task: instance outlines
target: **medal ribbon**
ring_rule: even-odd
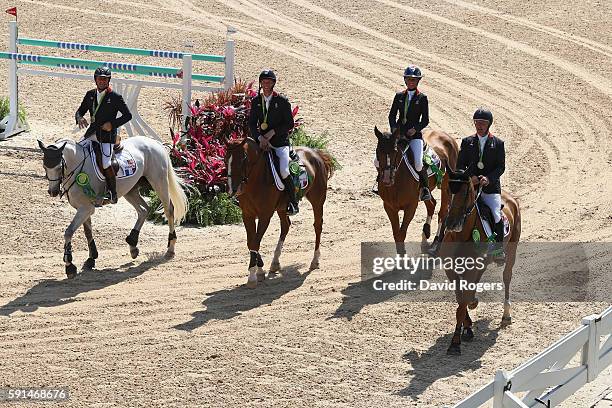
[[[479,153],[480,151],[479,158],[479,163],[483,163],[482,159],[483,159],[484,152],[486,145],[486,139],[485,142],[482,147],[483,148],[480,148],[480,144],[478,140]]]
[[[104,90],[101,94],[100,102],[98,103],[91,116],[92,122],[95,122],[95,116],[97,112],[97,111],[101,105],[106,93],[106,90]]]
[[[262,108],[262,114],[264,115],[262,123],[266,123],[267,125],[267,120],[268,110],[266,109],[266,105],[263,93],[261,94]]]
[[[406,93],[404,105],[402,124],[406,124],[407,123],[407,119],[406,118],[408,110],[409,102],[409,91],[406,91]],[[417,93],[415,88],[415,94],[414,92],[413,98],[417,96]]]

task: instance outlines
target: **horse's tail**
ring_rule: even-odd
[[[330,153],[324,150],[320,149],[316,149],[319,156],[322,160],[324,164],[327,177],[328,180],[333,176],[335,167],[333,158]]]
[[[184,219],[188,210],[188,200],[183,188],[184,183],[180,177],[176,173],[168,156],[167,155],[168,167],[167,176],[169,197],[174,209],[174,222],[177,226]]]

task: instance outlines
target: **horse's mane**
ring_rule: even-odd
[[[58,144],[59,144],[62,142],[66,142],[66,144],[76,144],[76,142],[72,139],[66,138],[62,138],[57,140],[52,144],[47,147],[55,146],[53,147],[58,148]]]

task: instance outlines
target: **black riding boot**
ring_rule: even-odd
[[[118,200],[116,188],[116,176],[114,170],[112,166],[104,170],[104,174],[106,179],[107,188],[108,192],[107,191],[107,196],[111,204],[117,204]]]
[[[505,255],[503,247],[504,231],[504,224],[503,220],[501,220],[494,225],[494,231],[496,239],[495,249],[493,255],[493,260],[498,263],[505,261]]]
[[[427,201],[432,199],[431,193],[429,189],[429,184],[427,174],[427,167],[423,166],[422,170],[419,172],[420,190],[420,196],[419,200],[422,201]]]
[[[291,176],[287,176],[283,181],[286,192],[287,190],[289,200],[287,208],[287,213],[289,216],[298,214],[299,210],[295,192],[295,188]]]

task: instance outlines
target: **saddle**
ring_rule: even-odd
[[[423,144],[423,164],[427,171],[427,177],[434,175],[436,178],[436,183],[438,187],[440,186],[445,170],[441,164],[441,160],[433,148],[431,148],[425,141]],[[407,154],[410,148],[407,144],[402,149],[403,160],[415,180],[419,181],[419,176],[414,167],[414,159],[412,154]]]
[[[308,187],[310,180],[309,176],[304,165],[295,151],[291,148],[289,155],[290,156],[289,169],[290,174],[293,184],[296,189],[296,196],[299,201],[302,197],[305,189]],[[280,171],[279,160],[275,153],[271,151],[266,153],[268,157],[267,163],[278,191],[284,191],[285,188],[280,176]]]
[[[484,231],[489,238],[493,236],[493,230],[492,226],[495,224],[493,214],[491,209],[485,203],[481,196],[479,197],[476,204],[476,207],[482,223]],[[509,234],[509,222],[506,216],[502,211],[502,220],[504,223],[504,238]],[[504,207],[502,203],[500,212]]]
[[[115,174],[118,174],[119,168],[119,164],[116,158],[116,154],[119,154],[123,149],[120,138],[118,137],[111,154],[111,166]],[[91,142],[95,153],[96,163],[101,174],[104,174],[104,171],[102,161],[102,155],[101,146],[99,142],[92,140]]]

